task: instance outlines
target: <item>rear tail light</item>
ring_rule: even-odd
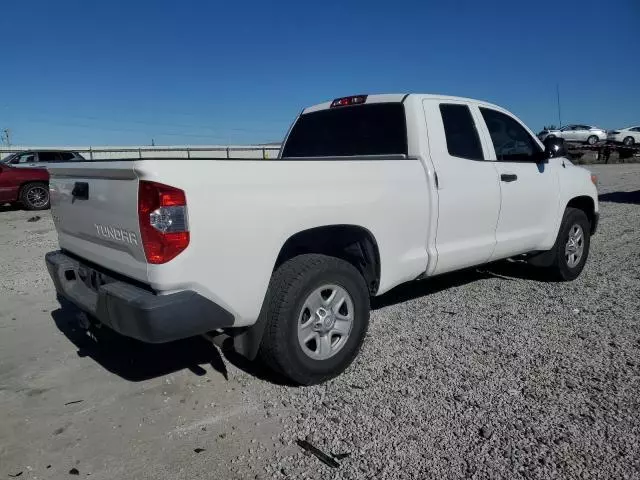
[[[140,181],[138,196],[138,212],[140,231],[145,254],[148,262],[152,264],[163,264],[174,258],[187,248],[190,240],[188,223],[186,197],[183,190],[155,182]]]
[[[339,98],[332,101],[330,108],[362,104],[366,103],[367,95],[356,95],[358,96],[354,96]]]

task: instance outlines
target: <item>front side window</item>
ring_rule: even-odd
[[[18,156],[11,161],[12,164],[23,164],[32,163],[36,162],[35,155],[34,153],[25,153]]]
[[[478,133],[470,110],[467,105],[452,104],[441,104],[440,107],[444,128],[448,151],[451,156],[474,160],[484,160],[484,157]]]
[[[502,161],[537,161],[542,150],[529,134],[523,126],[510,116],[489,108],[479,107],[489,131],[495,151],[497,160]]]

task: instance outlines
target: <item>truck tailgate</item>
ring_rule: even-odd
[[[109,269],[143,282],[147,280],[147,263],[141,239],[138,218],[138,185],[139,181],[131,161],[118,161],[114,162],[84,162],[50,167],[51,211],[58,234],[60,247],[64,250]]]

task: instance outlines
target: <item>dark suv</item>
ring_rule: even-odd
[[[86,161],[84,157],[78,153],[73,151],[43,150],[30,150],[15,153],[10,155],[2,160],[2,163],[11,165],[15,167],[28,167],[45,168],[50,164],[77,161]]]

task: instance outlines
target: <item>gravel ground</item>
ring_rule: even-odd
[[[27,212],[4,211],[0,231],[6,268],[0,279],[0,476],[24,472],[23,478],[67,478],[71,467],[94,478],[284,478],[386,479],[469,478],[640,478],[640,165],[590,166],[600,177],[601,225],[592,241],[590,258],[581,277],[572,283],[544,283],[533,270],[509,261],[402,287],[377,299],[365,345],[354,365],[340,377],[321,386],[292,389],[230,355],[222,357],[201,339],[160,347],[145,347],[119,338],[107,352],[97,349],[73,331],[71,315],[58,310],[42,264],[42,254],[56,245],[48,213],[39,222],[27,223]],[[349,454],[333,469],[295,444],[302,438],[328,454]]]
[[[287,395],[299,416],[285,425],[285,439],[306,438],[325,452],[351,452],[336,472],[336,478],[640,478],[640,165],[592,166],[600,179],[602,225],[593,240],[590,259],[582,276],[572,283],[546,283],[535,279],[535,272],[507,263],[402,287],[382,299],[382,307],[374,312],[366,347],[353,367],[344,375],[326,385],[298,390],[273,389],[272,399]],[[270,474],[283,469],[291,478],[321,478],[330,471],[316,460],[298,453],[270,464]]]

